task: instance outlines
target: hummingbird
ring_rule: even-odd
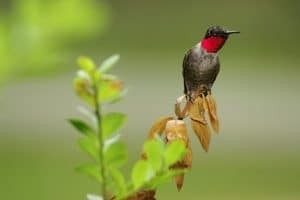
[[[226,29],[219,26],[213,26],[209,27],[203,39],[186,53],[183,60],[183,70],[184,88],[184,92],[190,100],[194,99],[197,96],[202,93],[206,96],[208,92],[210,92],[214,82],[219,72],[220,68],[220,63],[218,55],[218,51],[222,48],[229,36],[230,35],[236,33],[241,33],[238,31],[230,31]]]
[[[219,26],[210,26],[207,30],[202,40],[192,48],[188,50],[183,59],[183,69],[182,73],[184,82],[184,93],[187,100],[186,108],[188,107],[193,129],[200,141],[204,150],[208,152],[208,148],[210,141],[210,131],[207,124],[206,115],[208,115],[213,129],[217,134],[219,131],[219,120],[217,114],[215,100],[211,93],[212,87],[220,71],[220,63],[218,53],[225,43],[230,35],[241,33],[238,31],[228,30]]]

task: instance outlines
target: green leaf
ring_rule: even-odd
[[[84,122],[80,120],[76,119],[70,119],[68,120],[70,124],[81,133],[86,136],[92,137],[95,136],[95,133],[93,129],[88,125]]]
[[[80,148],[85,152],[87,153],[94,159],[98,162],[99,162],[99,154],[98,156],[99,150],[99,144],[96,136],[92,137],[86,137],[79,139],[78,143],[79,143]]]
[[[127,88],[123,88],[119,93],[117,97],[113,99],[112,99],[110,103],[115,103],[123,99],[126,95],[128,93],[128,89]]]
[[[88,57],[80,56],[78,59],[78,63],[80,68],[88,73],[90,73],[95,69],[95,65],[93,61],[89,58]]]
[[[117,169],[113,168],[109,168],[109,172],[111,176],[114,183],[114,187],[113,189],[117,190],[116,196],[117,195],[121,195],[125,193],[126,193],[126,182],[124,177],[122,173]]]
[[[102,79],[105,80],[114,81],[118,79],[117,76],[110,74],[102,74]]]
[[[121,81],[117,80],[112,81],[108,80],[104,80],[106,81],[102,81],[97,85],[99,85],[98,90],[98,100],[102,102],[109,101],[113,101],[116,99],[120,98],[120,96],[123,86]]]
[[[108,146],[104,151],[104,157],[105,165],[110,167],[119,168],[123,166],[127,161],[127,151],[126,147],[123,143],[117,142]]]
[[[145,160],[139,160],[134,166],[132,171],[131,176],[133,183],[135,189],[137,189],[145,185],[154,175],[154,171],[153,171],[151,166],[150,163]]]
[[[104,148],[107,148],[111,145],[117,142],[119,142],[121,135],[119,134],[114,135],[113,137],[109,137],[111,138],[105,140],[104,143]]]
[[[103,115],[102,122],[102,126],[103,134],[104,138],[107,138],[111,136],[119,130],[126,121],[127,119],[126,115],[121,113],[113,112],[111,113],[109,113],[104,116]]]
[[[103,200],[103,197],[93,194],[87,194],[87,200]]]
[[[146,155],[148,160],[152,167],[156,172],[160,170],[162,165],[162,158],[164,151],[164,146],[161,141],[158,140],[160,139],[154,139],[147,141],[144,145],[143,150]]]
[[[110,57],[103,61],[99,68],[99,71],[102,73],[106,73],[108,71],[119,61],[120,57],[118,54],[117,54],[110,56]]]
[[[81,79],[84,79],[88,81],[91,81],[89,74],[85,71],[83,70],[78,70],[77,73],[77,77]]]
[[[78,77],[76,77],[73,82],[73,86],[76,93],[80,98],[90,105],[94,106],[95,104],[94,97],[94,92],[91,87],[91,84],[89,80]]]
[[[168,144],[164,154],[165,160],[165,162],[168,167],[181,160],[184,156],[186,152],[185,144],[182,142],[184,141],[176,140]]]
[[[100,172],[100,167],[98,165],[92,164],[84,164],[82,165],[77,167],[74,169],[78,172],[88,176],[98,181],[99,182],[103,181],[102,180],[102,178]]]
[[[93,125],[92,127],[97,127],[97,119],[94,113],[95,112],[93,112],[87,108],[81,105],[77,106],[78,113],[79,112],[89,120],[91,121]]]
[[[177,175],[187,173],[187,169],[168,169],[164,171],[163,172],[156,176],[152,179],[150,184],[150,188],[157,188],[158,186],[163,184],[169,181],[171,181],[169,180]]]
[[[168,169],[170,170],[166,171],[166,174],[165,172],[163,176],[165,179],[169,179],[181,174],[184,174],[189,170],[185,169]]]

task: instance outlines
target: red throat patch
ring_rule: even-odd
[[[208,52],[212,52],[216,53],[219,49],[221,49],[224,44],[226,40],[226,38],[220,37],[208,37],[210,38],[204,38],[201,42],[202,49],[203,48]]]

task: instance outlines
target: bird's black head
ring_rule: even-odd
[[[204,38],[217,37],[221,37],[227,39],[230,34],[239,33],[241,32],[237,31],[231,31],[226,29],[219,26],[212,26],[207,29],[209,30],[207,30]]]
[[[202,39],[201,44],[202,48],[203,48],[208,52],[218,52],[218,50],[220,50],[225,43],[227,39],[230,34],[239,33],[241,32],[237,31],[230,31],[226,29],[219,26],[212,26],[210,27],[209,27],[206,33],[204,38]]]

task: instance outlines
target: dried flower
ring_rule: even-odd
[[[171,117],[163,117],[159,119],[153,124],[153,126],[151,128],[148,133],[148,139],[154,139],[156,135],[160,135],[165,132],[166,125],[169,120],[173,120],[175,118]]]
[[[192,154],[191,145],[186,125],[183,119],[189,115],[191,121],[191,125],[201,144],[203,149],[207,152],[208,151],[211,138],[211,134],[206,117],[207,114],[212,127],[217,134],[219,130],[219,121],[217,115],[216,107],[216,103],[212,95],[209,92],[205,97],[202,93],[191,101],[190,100],[186,101],[183,109],[181,109],[181,105],[185,98],[187,97],[184,95],[178,98],[175,107],[174,111],[177,118],[171,117],[163,117],[157,120],[153,125],[148,133],[148,139],[153,139],[157,136],[163,137],[166,144],[175,141],[179,140],[183,142],[185,146],[186,150],[186,154],[182,160],[174,164],[169,168],[174,169],[186,169],[191,168],[192,164]],[[184,181],[184,173],[175,176],[175,181],[178,191],[180,191],[183,185]],[[147,155],[143,152],[141,158],[145,160],[147,159]],[[153,194],[149,191],[142,191],[141,194]],[[142,199],[140,196],[138,199],[138,192],[134,198],[129,200]],[[155,191],[153,191],[155,195]]]
[[[180,161],[174,164],[171,168],[176,169],[183,169],[190,168],[192,164],[192,152],[189,138],[187,128],[184,121],[182,120],[169,120],[166,125],[165,133],[166,137],[165,138],[165,142],[168,143],[176,140],[180,140],[184,142],[186,149],[187,152],[183,160]],[[180,174],[175,177],[175,181],[178,191],[182,188],[184,179],[184,174]]]
[[[190,168],[192,164],[192,153],[191,146],[188,134],[187,128],[184,121],[182,120],[177,120],[172,117],[163,117],[156,121],[152,127],[151,128],[148,134],[148,139],[152,139],[156,136],[158,135],[163,137],[166,144],[171,142],[174,141],[178,140],[182,141],[185,145],[186,149],[186,153],[184,158],[180,161],[176,163],[171,166],[172,169],[183,169]],[[183,187],[184,174],[180,174],[175,177],[175,182],[178,190],[179,190]],[[147,159],[147,157],[143,152],[141,158],[143,159]]]

